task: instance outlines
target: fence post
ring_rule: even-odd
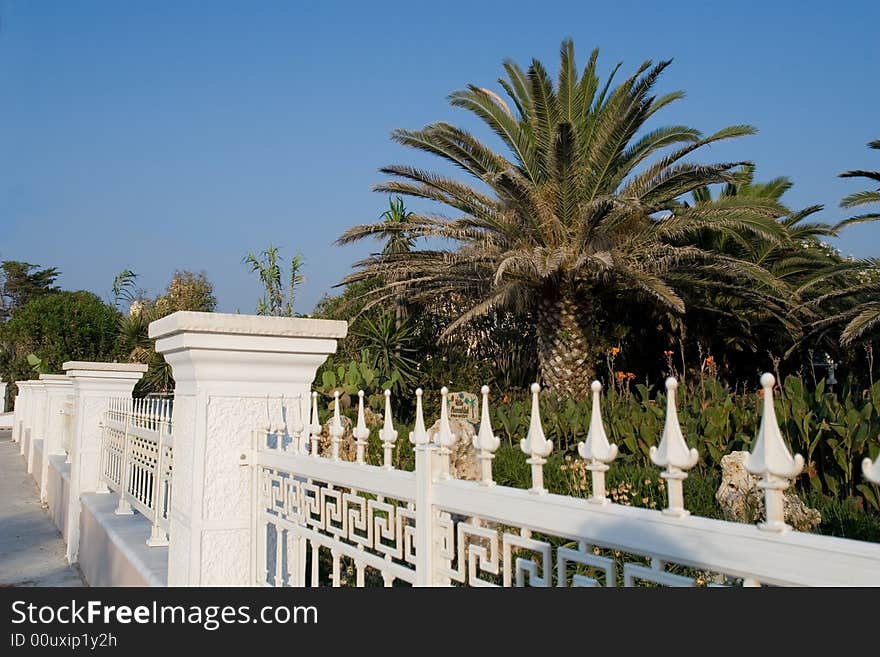
[[[439,460],[436,456],[437,448],[431,444],[415,446],[416,506],[416,534],[415,538],[416,560],[416,586],[434,586],[437,560],[434,528],[435,518],[433,499],[433,483],[440,473]]]
[[[123,437],[123,449],[121,467],[119,499],[117,507],[114,512],[115,515],[132,515],[133,511],[127,499],[129,492],[131,474],[130,459],[131,461],[130,449],[132,422],[136,409],[137,400],[129,399],[126,410]],[[99,462],[103,463],[104,453],[106,450],[106,428],[102,432],[102,457]],[[104,473],[102,471],[99,476],[103,477]]]
[[[163,400],[159,404],[157,416],[158,439],[157,459],[156,470],[152,482],[152,497],[153,511],[151,535],[147,542],[147,546],[168,546],[167,534],[160,526],[160,520],[163,516],[166,500],[167,485],[162,471],[167,465],[164,461],[164,454],[167,437],[170,433],[170,417],[167,400]]]
[[[46,391],[45,418],[43,424],[45,428],[41,469],[41,486],[40,491],[41,501],[47,501],[48,468],[50,456],[63,453],[64,417],[62,413],[64,404],[72,386],[71,380],[65,375],[53,375],[41,374],[40,378],[43,382]]]
[[[435,515],[433,501],[433,484],[441,474],[440,460],[437,456],[437,448],[431,441],[424,424],[422,401],[423,390],[416,389],[416,418],[414,428],[409,438],[414,447],[415,455],[415,475],[416,483],[415,516],[416,586],[435,586],[435,571],[437,564],[437,547],[435,539]]]
[[[70,437],[71,459],[69,502],[67,513],[68,541],[67,558],[72,563],[78,561],[79,539],[79,526],[82,494],[99,491],[101,452],[103,448],[101,425],[112,397],[130,397],[136,383],[147,369],[147,365],[139,364],[68,361],[62,366],[72,383],[74,399],[73,424]]]
[[[7,384],[0,377],[0,413],[6,413],[6,394]]]
[[[109,449],[108,426],[111,417],[115,420],[119,411],[119,406],[124,400],[120,398],[111,398],[108,402],[108,409],[102,416],[99,426],[100,430],[100,448],[98,466],[98,477],[97,486],[95,492],[102,494],[108,494],[111,492],[107,483],[108,475],[112,467],[110,459]]]
[[[253,585],[257,569],[255,562],[258,503],[253,437],[253,431],[265,423],[267,395],[302,401],[299,417],[308,418],[308,393],[318,367],[336,350],[336,340],[347,335],[347,323],[339,321],[192,312],[178,312],[151,323],[149,333],[156,341],[156,349],[171,366],[176,385],[172,415],[174,455],[170,520],[168,586]]]

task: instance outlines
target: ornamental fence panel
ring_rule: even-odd
[[[543,467],[554,446],[543,433],[537,384],[533,385],[530,427],[520,446],[531,472],[531,488],[527,490],[498,485],[493,481],[492,461],[500,443],[490,424],[489,389],[483,386],[479,429],[471,441],[480,465],[479,481],[458,480],[451,474],[450,457],[459,442],[448,421],[447,390],[443,388],[438,430],[427,431],[423,415],[421,390],[416,391],[416,423],[408,438],[416,450],[414,471],[393,468],[391,455],[399,436],[393,427],[391,396],[387,390],[381,439],[384,464],[377,466],[364,461],[367,442],[363,391],[359,395],[357,423],[351,432],[356,454],[352,462],[339,458],[344,432],[337,395],[323,450],[316,393],[312,393],[310,418],[301,417],[304,399],[267,399],[267,419],[254,431],[254,584],[270,586],[388,586],[405,585],[500,586],[643,586],[880,585],[880,545],[796,531],[784,523],[783,492],[804,467],[803,458],[790,452],[780,431],[773,404],[773,376],[765,373],[760,380],[764,393],[761,425],[744,467],[759,478],[766,511],[764,521],[757,525],[693,516],[687,509],[682,483],[699,458],[683,437],[676,412],[676,381],[668,378],[665,423],[660,444],[649,453],[666,485],[667,508],[656,510],[620,505],[606,497],[605,475],[619,454],[609,441],[602,422],[600,382],[592,383],[593,402],[588,434],[577,450],[593,480],[589,499],[552,494],[544,488]],[[880,484],[880,462],[863,461],[863,477]]]
[[[173,460],[173,444],[171,428],[172,400],[147,398],[113,398],[110,402],[101,424],[103,445],[100,469],[104,492],[113,491],[120,497],[116,514],[127,515],[136,510],[150,520],[153,529],[145,544],[152,547],[168,545],[169,522]]]

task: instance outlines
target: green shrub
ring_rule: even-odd
[[[867,456],[876,458],[880,425],[880,382],[862,393],[846,390],[832,394],[821,385],[809,392],[798,378],[788,376],[776,398],[776,412],[782,431],[794,451],[803,454],[808,464],[793,489],[824,517],[817,533],[880,542],[880,512],[877,487],[862,480],[859,461]],[[686,506],[695,516],[723,518],[714,495],[721,482],[720,458],[734,450],[749,450],[760,423],[761,394],[734,392],[712,379],[679,388],[678,415],[685,437],[701,454],[700,464],[690,471],[683,484]],[[666,487],[659,470],[648,458],[649,447],[659,443],[665,419],[666,396],[644,385],[625,385],[614,386],[602,398],[603,421],[610,440],[618,444],[621,452],[606,474],[607,497],[617,503],[660,510],[666,506]],[[581,497],[590,496],[591,476],[576,451],[578,442],[587,436],[592,402],[541,398],[542,424],[546,435],[555,445],[544,467],[544,486],[552,493]],[[493,462],[493,478],[500,485],[526,489],[531,488],[531,469],[518,445],[528,432],[531,398],[524,392],[511,396],[503,395],[491,405],[493,429],[503,439]],[[412,471],[415,453],[408,439],[413,422],[395,406],[395,426],[399,433],[393,458],[395,467]],[[369,440],[367,462],[382,464],[382,444],[374,427]],[[431,425],[435,416],[436,394],[426,404],[426,424]],[[355,421],[357,408],[353,405],[345,412]],[[330,413],[322,409],[322,420]]]
[[[28,361],[28,354],[34,354],[49,372],[60,373],[63,362],[71,360],[94,361],[109,361],[120,355],[116,348],[117,311],[89,291],[62,291],[46,293],[32,298],[28,303],[14,311],[10,320],[0,327],[0,341],[3,345],[0,367],[3,378],[8,381],[36,378],[32,366]]]
[[[860,471],[861,459],[875,456],[880,449],[880,381],[865,391],[845,389],[838,393],[826,391],[823,381],[813,390],[807,390],[799,378],[789,375],[775,395],[777,419],[792,450],[803,455],[807,463],[802,480],[811,490],[840,499],[856,496],[869,508],[880,511],[880,497],[877,487],[864,481]],[[715,379],[710,378],[679,387],[677,398],[678,416],[686,441],[700,452],[700,463],[712,470],[720,470],[720,458],[733,451],[750,449],[760,423],[761,389],[757,393],[732,390]],[[602,418],[610,441],[618,443],[623,461],[649,467],[649,447],[659,444],[665,420],[666,394],[643,384],[631,385],[626,381],[613,385],[602,397]],[[541,396],[542,423],[546,436],[554,442],[554,451],[575,456],[577,443],[586,438],[591,410],[592,400],[559,400],[549,396]],[[492,404],[493,428],[511,444],[516,444],[528,431],[531,400],[523,391],[507,401]]]

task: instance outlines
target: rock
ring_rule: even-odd
[[[799,531],[811,531],[822,522],[821,514],[818,510],[808,507],[797,495],[793,494],[784,495],[784,513],[786,522]]]
[[[759,522],[764,519],[764,492],[757,486],[760,478],[749,473],[745,468],[744,463],[749,453],[744,451],[736,451],[721,458],[722,474],[722,481],[715,496],[725,516],[730,520],[749,523]],[[820,524],[822,519],[819,511],[806,506],[800,498],[793,493],[783,493],[785,521],[795,529],[801,531],[810,531]]]
[[[365,423],[368,428],[375,429],[379,429],[383,426],[384,418],[382,414],[375,412],[365,405],[364,414]]]
[[[340,441],[339,452],[340,459],[344,461],[356,461],[356,447],[352,432],[353,425],[351,420],[345,416],[340,416],[340,421],[344,430]],[[331,453],[331,441],[329,431],[332,417],[324,423],[319,444],[319,455],[329,458]]]
[[[456,418],[450,418],[449,423],[452,433],[456,435],[456,442],[450,455],[450,473],[454,478],[475,481],[481,478],[480,466],[476,450],[473,446],[473,439],[476,433],[475,426],[464,420]],[[428,430],[429,437],[433,442],[435,434],[439,431],[439,418]]]

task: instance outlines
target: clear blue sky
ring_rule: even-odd
[[[687,123],[707,133],[730,123],[754,123],[760,134],[704,151],[706,160],[752,159],[761,178],[789,175],[796,185],[786,198],[791,206],[825,203],[824,221],[840,220],[839,198],[865,185],[835,177],[848,168],[880,168],[880,156],[864,144],[880,136],[880,2],[569,2],[292,2],[121,2],[0,0],[0,257],[60,267],[63,287],[107,294],[115,274],[126,267],[139,273],[142,287],[159,293],[176,267],[205,271],[215,285],[220,310],[252,312],[260,286],[241,263],[244,253],[275,243],[287,255],[304,254],[307,280],[297,308],[304,313],[370,249],[367,245],[342,249],[331,244],[348,225],[375,220],[388,203],[369,188],[383,178],[376,169],[388,163],[432,163],[387,139],[394,127],[416,128],[442,119],[475,127],[465,112],[448,107],[446,94],[471,82],[497,90],[502,59],[510,57],[526,66],[532,56],[541,59],[555,75],[560,40],[572,36],[582,62],[597,45],[604,72],[620,59],[628,72],[645,59],[675,58],[659,88],[685,90],[688,96],[661,113],[659,123]],[[880,256],[880,227],[853,227],[836,245],[849,255]]]

